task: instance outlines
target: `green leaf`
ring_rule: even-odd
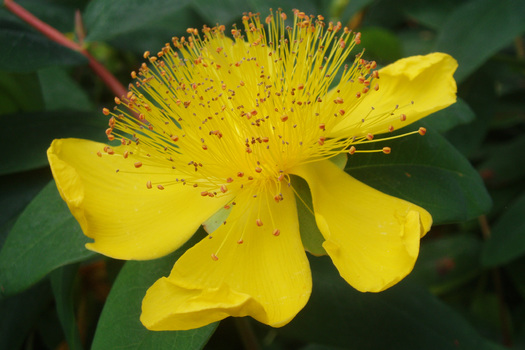
[[[0,70],[5,70],[19,72],[29,72],[55,65],[73,65],[86,64],[87,60],[83,55],[77,52],[53,42],[41,34],[26,29],[18,25],[9,24],[7,28],[3,28],[0,32],[0,47],[2,47],[2,55],[0,55]]]
[[[20,111],[27,112],[31,112],[41,110],[44,108],[44,104],[38,79],[35,73],[22,73],[0,72],[0,114],[8,114]]]
[[[84,112],[62,112],[55,112],[26,113],[11,115],[0,115],[0,120],[3,126],[9,130],[0,140],[0,148],[10,149],[9,155],[0,164],[0,174],[12,173],[48,166],[46,151],[53,139],[64,137],[75,137],[91,139],[102,141],[107,141],[104,131],[107,126],[107,120],[102,114],[98,115]]]
[[[51,182],[40,192],[19,217],[9,234],[0,252],[0,288],[2,295],[12,295],[26,289],[40,280],[50,272],[57,268],[71,263],[85,260],[97,254],[88,250],[84,246],[90,239],[82,234],[78,224],[69,211],[66,204],[60,197],[55,183]]]
[[[322,244],[325,240],[318,228],[312,210],[313,207],[311,193],[307,182],[298,176],[292,176],[292,180],[293,188],[296,193],[296,202],[299,221],[300,232],[303,245],[306,250],[314,255],[318,256],[327,254],[325,250],[322,246]]]
[[[476,217],[488,211],[491,205],[491,200],[478,173],[462,155],[441,136],[429,129],[424,138],[417,135],[403,137],[385,142],[393,150],[387,155],[382,153],[362,154],[357,153],[349,157],[346,169],[347,173],[372,187],[390,195],[401,198],[421,206],[431,213],[435,224],[463,221]],[[372,148],[378,149],[381,145],[373,144]],[[365,145],[361,145],[358,149],[366,149]]]
[[[502,265],[525,254],[525,194],[522,194],[517,200],[513,202],[492,227],[492,232],[491,236],[485,243],[483,248],[482,261],[483,265],[490,267],[495,266]]]
[[[401,43],[398,37],[394,33],[387,29],[379,27],[367,27],[361,29],[362,37],[360,48],[365,48],[364,58],[371,60],[375,60],[380,64],[392,62],[402,57]]]
[[[514,39],[525,31],[525,1],[501,0],[496,3],[492,0],[479,0],[477,1],[469,1],[455,10],[442,25],[442,29],[436,42],[435,51],[442,51],[450,54],[459,61],[459,66],[455,76],[458,81],[462,81],[479,67],[488,59],[497,52],[511,43]]]
[[[189,2],[189,0],[157,0],[153,1],[133,0],[92,0],[86,8],[84,15],[84,19],[87,30],[86,41],[108,40],[120,34],[134,31],[140,28],[148,26],[151,23],[161,20],[165,17],[173,14]]]
[[[86,94],[82,89],[64,70],[59,67],[50,67],[38,71],[39,80],[42,88],[42,92],[46,107],[46,110],[50,111],[55,110],[69,110],[90,111],[94,109]]]
[[[475,119],[475,115],[469,105],[459,98],[456,103],[443,110],[436,112],[424,119],[425,126],[441,133],[449,130],[459,125],[467,124],[471,122]]]
[[[0,176],[0,193],[3,193],[0,197],[0,227],[4,226],[11,220],[16,218],[22,211],[52,178],[51,173],[49,169],[39,169],[34,171]],[[2,245],[2,239],[0,239],[0,250]]]
[[[237,19],[241,18],[244,12],[260,12],[262,20],[270,13],[270,9],[276,10],[280,7],[291,19],[293,15],[292,10],[299,7],[296,1],[292,0],[203,0],[194,0],[192,4],[196,10],[209,23],[213,24],[218,23],[226,25]],[[308,14],[319,14],[315,1],[310,0],[306,0],[301,2],[299,9]]]
[[[2,349],[21,349],[23,344],[31,330],[35,325],[41,313],[49,306],[52,301],[52,296],[48,281],[42,283],[23,293],[7,298],[0,300],[0,342]]]
[[[483,163],[479,167],[480,170],[485,176],[487,183],[497,187],[522,180],[525,176],[525,162],[523,162],[523,151],[525,148],[525,137],[522,136],[514,139],[508,142],[504,142],[488,146],[488,155]]]
[[[78,350],[83,348],[81,342],[74,311],[73,288],[78,269],[78,263],[64,266],[53,271],[50,275],[50,279],[53,292],[55,299],[58,316],[68,344],[68,348],[72,350]]]
[[[197,241],[198,237],[195,237],[184,246],[172,254],[160,259],[148,261],[128,261],[122,269],[113,286],[99,321],[93,342],[92,350],[118,349],[122,350],[143,349],[202,349],[217,326],[217,323],[196,330],[161,332],[148,330],[140,323],[141,306],[142,300],[148,288],[158,279],[169,274],[174,263],[182,253]],[[202,237],[202,229],[196,236]]]
[[[408,279],[426,287],[433,293],[438,294],[446,293],[469,281],[482,271],[479,261],[481,250],[481,241],[472,235],[462,234],[457,234],[452,236],[438,237],[437,238],[429,237],[423,239],[420,250],[420,254],[414,269],[408,277]]]
[[[311,298],[305,308],[289,325],[276,330],[286,336],[320,344],[345,347],[351,344],[353,349],[423,349],[427,350],[468,349],[503,349],[482,338],[468,323],[452,310],[425,290],[411,283],[403,282],[381,293],[361,293],[353,289],[341,278],[328,257],[310,258],[313,277],[313,290]]]

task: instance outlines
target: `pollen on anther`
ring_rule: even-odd
[[[405,114],[401,114],[400,116],[400,120],[402,121],[406,121],[406,117],[407,118]]]
[[[110,113],[109,109],[107,108],[103,108],[103,110],[102,110],[104,115],[109,115]]]
[[[373,134],[369,133],[366,135],[367,140],[373,140],[374,136]]]
[[[256,219],[256,225],[260,227],[263,226],[263,223],[261,219]]]
[[[212,253],[211,256],[212,260],[217,261],[219,259],[216,254]]]
[[[226,193],[228,189],[227,188],[225,185],[222,185],[220,188],[220,189],[222,193]]]
[[[147,181],[146,186],[149,190],[150,189],[152,188],[152,184],[151,181]]]
[[[243,240],[241,239],[237,241],[237,244],[243,244]]]
[[[272,234],[275,236],[279,236],[280,234],[280,230],[279,229],[275,229]]]
[[[159,184],[158,186],[157,184],[157,188],[160,190],[164,190],[164,187],[163,186]]]
[[[99,151],[97,151],[97,155],[98,157],[102,157],[102,153]]]
[[[140,168],[142,166],[142,162],[138,161],[140,162],[135,162],[134,164],[135,168]]]
[[[284,122],[288,120],[288,116],[286,115],[282,115],[280,119],[281,119],[282,122]]]
[[[356,148],[353,146],[351,146],[348,152],[348,153],[352,155],[356,152]]]
[[[390,154],[391,152],[391,148],[389,147],[383,147],[382,152],[385,154]]]
[[[422,135],[422,136],[426,134],[426,128],[422,127],[420,127],[418,131],[419,134]]]

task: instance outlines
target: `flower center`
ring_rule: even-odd
[[[339,24],[324,24],[322,16],[312,17],[295,10],[293,27],[285,26],[286,15],[279,10],[266,18],[267,30],[262,25],[258,16],[250,13],[243,17],[244,35],[236,27],[231,31],[233,39],[224,36],[225,26],[204,27],[201,33],[191,28],[187,30],[189,36],[171,39],[175,50],[168,44],[155,56],[145,53],[150,65],[143,63],[138,73],[132,72],[133,81],[126,96],[115,99],[116,105],[113,111],[104,108],[104,114],[111,115],[107,132],[109,140],[120,139],[123,146],[117,150],[137,168],[147,167],[153,173],[160,168],[173,170],[173,180],[166,183],[146,183],[146,187],[162,189],[171,184],[191,185],[198,188],[202,196],[217,197],[232,189],[239,190],[248,187],[274,192],[276,201],[280,200],[281,182],[288,179],[288,171],[297,165],[329,158],[344,152],[355,153],[354,144],[372,141],[373,135],[360,134],[353,138],[328,137],[330,131],[362,102],[370,89],[378,89],[376,63],[363,60],[359,53],[351,66],[344,64],[354,46],[360,42],[360,33],[353,33]],[[369,114],[356,119],[356,131],[368,117],[379,121],[391,115],[376,116],[372,107]],[[336,74],[342,71],[338,80],[335,84]],[[116,152],[107,146],[107,153]],[[347,101],[350,95],[356,101]],[[382,151],[390,153],[386,146]],[[344,95],[340,90],[344,84]]]

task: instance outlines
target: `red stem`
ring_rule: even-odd
[[[54,28],[43,22],[22,7],[11,0],[4,0],[4,6],[15,15],[30,25],[49,39],[83,55],[88,59],[91,68],[116,96],[120,96],[125,95],[127,91],[121,83],[101,64],[92,57],[87,50],[77,43],[71,40]]]

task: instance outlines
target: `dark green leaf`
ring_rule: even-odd
[[[55,65],[75,65],[87,63],[87,59],[82,54],[62,46],[54,42],[40,34],[17,25],[11,25],[7,28],[3,28],[0,32],[0,47],[2,47],[2,55],[0,55],[0,69],[4,70],[20,72],[28,72]]]
[[[2,349],[21,349],[24,342],[30,332],[35,325],[41,313],[49,306],[52,301],[52,296],[48,281],[42,283],[18,295],[0,300],[0,344]]]
[[[431,236],[423,239],[418,259],[415,268],[407,278],[427,287],[430,291],[436,294],[442,294],[448,292],[462,284],[469,281],[482,271],[479,262],[479,258],[481,250],[481,241],[472,235],[460,234],[455,235],[435,238]]]
[[[4,149],[10,149],[9,156],[0,163],[0,174],[12,173],[48,166],[46,151],[53,139],[63,137],[75,137],[92,139],[102,141],[106,139],[104,131],[107,126],[107,121],[102,114],[98,115],[82,112],[46,112],[9,115],[0,115],[1,124],[10,132],[4,134],[0,141],[0,146]]]
[[[310,190],[306,181],[296,175],[292,177],[293,188],[296,192],[296,202],[299,220],[300,232],[303,245],[306,251],[318,256],[321,255],[326,255],[326,252],[322,245],[325,240],[318,228],[315,219],[312,209],[313,208]]]
[[[69,349],[74,350],[79,350],[83,348],[81,342],[74,311],[73,288],[78,269],[78,264],[71,264],[54,270],[50,275],[50,279],[53,292],[55,299],[58,316],[68,344]]]
[[[387,155],[381,153],[369,154],[355,154],[350,156],[346,169],[349,174],[376,189],[419,205],[429,211],[432,215],[434,223],[440,223],[464,221],[487,212],[491,205],[491,200],[479,175],[466,159],[453,148],[445,139],[430,129],[423,138],[417,135],[399,138],[385,142],[392,150],[391,154]],[[381,147],[376,144],[374,148]]]
[[[423,349],[427,350],[466,349],[501,349],[500,347],[485,340],[461,317],[425,290],[407,282],[401,283],[381,293],[360,293],[353,289],[341,278],[328,257],[310,258],[314,284],[312,296],[304,310],[288,325],[277,331],[287,336],[299,338],[304,341],[347,348],[351,343],[351,348],[363,350],[370,349]]]
[[[82,89],[64,70],[59,67],[50,67],[38,71],[39,80],[42,88],[42,92],[47,111],[56,110],[67,110],[90,111],[94,109],[86,94]]]
[[[51,179],[52,177],[49,169],[38,169],[34,171],[8,175],[4,175],[0,177],[0,193],[3,193],[0,197],[0,227],[4,226],[22,212],[22,211],[30,202]],[[0,239],[0,250],[3,242],[3,239]]]
[[[146,26],[165,17],[173,14],[189,2],[188,0],[157,0],[153,1],[133,0],[94,0],[89,3],[84,14],[84,18],[87,31],[86,41],[108,40],[120,34],[130,32]]]
[[[501,0],[496,3],[492,0],[479,0],[477,1],[470,1],[461,6],[457,7],[443,24],[442,29],[436,43],[435,50],[448,53],[458,60],[459,66],[455,76],[460,82],[477,69],[488,59],[500,50],[508,45],[525,30],[525,1]]]
[[[299,6],[296,1],[290,0],[204,0],[193,0],[193,7],[211,24],[219,23],[222,24],[228,24],[242,16],[244,12],[259,12],[263,20],[270,13],[270,9],[276,10],[280,8],[291,18],[293,14],[291,10],[297,8],[306,13],[317,15],[318,9],[313,0],[302,1]]]
[[[360,49],[365,48],[364,58],[370,60],[374,60],[383,65],[394,61],[402,57],[401,46],[401,42],[394,33],[386,29],[379,27],[367,27],[360,30],[362,34]]]
[[[441,133],[449,130],[458,125],[467,124],[471,122],[475,119],[475,115],[471,108],[460,97],[456,103],[445,109],[437,112],[424,119],[424,123],[427,128],[431,128]]]
[[[187,244],[171,255],[160,259],[149,261],[130,261],[125,264],[113,286],[101,316],[92,346],[92,350],[119,349],[123,350],[142,349],[202,349],[218,324],[213,324],[199,329],[184,331],[158,332],[148,330],[140,323],[141,303],[147,289],[158,279],[169,274],[174,263],[186,249],[196,242],[196,237],[187,243]]]
[[[525,177],[525,162],[523,162],[523,151],[525,148],[525,137],[522,136],[508,142],[492,145],[488,149],[488,155],[485,160],[480,166],[480,170],[485,176],[487,183],[496,186],[500,186],[519,181]]]
[[[458,0],[442,0],[438,2],[434,0],[419,0],[415,1],[409,2],[409,6],[405,6],[404,9],[405,13],[414,20],[432,29],[440,29],[442,25],[448,17],[451,12],[458,6]]]
[[[35,73],[22,73],[0,72],[0,114],[8,114],[20,111],[27,112],[31,112],[41,110],[44,108],[44,104],[37,77]]]
[[[468,156],[475,154],[481,147],[488,131],[491,122],[494,117],[495,107],[497,103],[497,98],[494,87],[497,83],[487,74],[483,70],[466,80],[460,87],[461,96],[472,109],[476,116],[475,120],[469,124],[459,125],[445,133],[446,138],[462,153]]]
[[[525,194],[520,196],[517,200],[513,202],[492,227],[492,233],[490,238],[485,242],[485,246],[483,247],[482,262],[485,266],[495,266],[504,264],[524,254],[525,254]]]
[[[69,211],[66,204],[59,196],[55,183],[51,182],[37,195],[20,216],[8,236],[0,253],[0,281],[1,293],[7,295],[13,295],[31,286],[56,268],[93,257],[95,253],[86,249],[83,245],[90,240],[83,235],[78,224]]]

